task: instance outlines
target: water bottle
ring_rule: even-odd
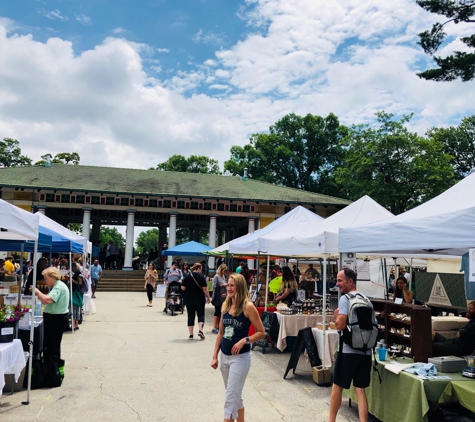
[[[35,307],[35,311],[34,316],[40,316],[41,314],[41,302],[37,301]]]

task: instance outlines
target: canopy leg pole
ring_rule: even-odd
[[[270,255],[267,255],[267,269],[266,280],[265,285],[266,283],[265,296],[265,300],[264,311],[267,311],[268,292],[269,287],[268,284],[269,278],[270,260]]]
[[[33,270],[32,298],[32,308],[30,314],[30,335],[29,348],[28,371],[28,376],[27,397],[26,401],[21,403],[25,405],[29,405],[30,401],[32,370],[33,345],[34,343],[34,327],[35,329],[34,320],[34,311],[36,308],[36,303],[37,299],[36,290],[37,265],[34,265]],[[37,258],[38,248],[38,239],[36,239],[34,245],[34,257]]]
[[[326,295],[326,290],[327,268],[327,254],[324,254],[323,263],[323,273],[322,277],[323,283],[323,299],[322,322],[322,335],[323,339],[322,360],[322,368],[325,369],[325,359],[326,337],[326,304],[327,300]]]
[[[409,286],[409,290],[412,290],[413,271],[413,258],[411,258],[410,265],[410,271],[409,275],[410,273]]]
[[[17,285],[18,283],[18,303],[21,303],[21,294],[23,275],[23,259],[24,249],[24,245],[22,242],[21,246],[20,265],[19,279]]]
[[[381,260],[382,270],[382,274],[383,278],[385,281],[384,286],[385,284],[385,291],[384,296],[386,300],[389,300],[389,277],[387,273],[387,267],[386,258],[382,259]]]
[[[74,330],[73,309],[73,294],[72,283],[73,285],[72,278],[72,254],[73,253],[69,252],[69,276],[70,294],[70,298],[71,324],[71,328],[73,336],[72,335],[73,342],[74,344]]]

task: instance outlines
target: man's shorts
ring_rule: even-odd
[[[344,353],[342,354],[338,354],[337,359],[335,363],[335,367],[333,379],[333,383],[345,389],[349,389],[353,380],[353,386],[359,388],[365,388],[370,385],[371,363],[371,355],[365,355]]]
[[[91,278],[91,286],[93,287],[97,287],[99,280],[100,279],[97,279]]]

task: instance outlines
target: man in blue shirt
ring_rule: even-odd
[[[95,293],[98,283],[101,278],[102,274],[102,268],[99,264],[99,260],[95,259],[92,266],[90,268],[91,284],[92,294],[92,298],[96,298]]]

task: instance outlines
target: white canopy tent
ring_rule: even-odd
[[[92,245],[90,241],[82,236],[77,234],[66,228],[60,224],[49,218],[42,213],[38,212],[34,214],[37,215],[39,219],[40,225],[49,229],[59,234],[72,241],[83,245],[83,254],[92,253]]]
[[[297,213],[280,222],[283,217],[275,221],[275,225],[264,233],[257,233],[252,242],[235,240],[230,245],[230,251],[238,250],[244,252],[245,248],[253,246],[263,254],[279,256],[309,258],[323,256],[323,291],[324,305],[326,298],[326,285],[327,259],[330,254],[338,255],[339,251],[338,244],[338,235],[341,228],[361,225],[390,218],[394,215],[381,206],[368,196],[363,197],[326,219],[322,219],[301,206],[303,211]],[[323,311],[323,327],[325,327],[326,315]],[[322,335],[325,342],[325,328]]]
[[[23,210],[5,201],[0,199],[0,227],[7,230],[13,234],[23,236],[25,240],[32,240],[35,242],[34,247],[34,254],[36,257],[38,249],[39,225],[39,220],[38,216]],[[31,388],[32,360],[33,345],[34,339],[34,315],[33,310],[35,309],[37,297],[33,294],[33,303],[31,315],[30,346],[29,351],[30,357],[28,365],[29,365],[27,399],[23,404],[29,404],[29,400]],[[33,292],[36,287],[36,274],[37,268],[35,264],[33,271]],[[12,237],[18,239],[17,235]]]
[[[408,256],[418,254],[428,257],[432,255],[462,255],[475,246],[475,173],[474,172],[443,193],[429,201],[411,210],[388,219],[363,226],[345,228],[340,231],[339,242],[339,249],[343,252],[360,252],[380,254],[396,253]]]

